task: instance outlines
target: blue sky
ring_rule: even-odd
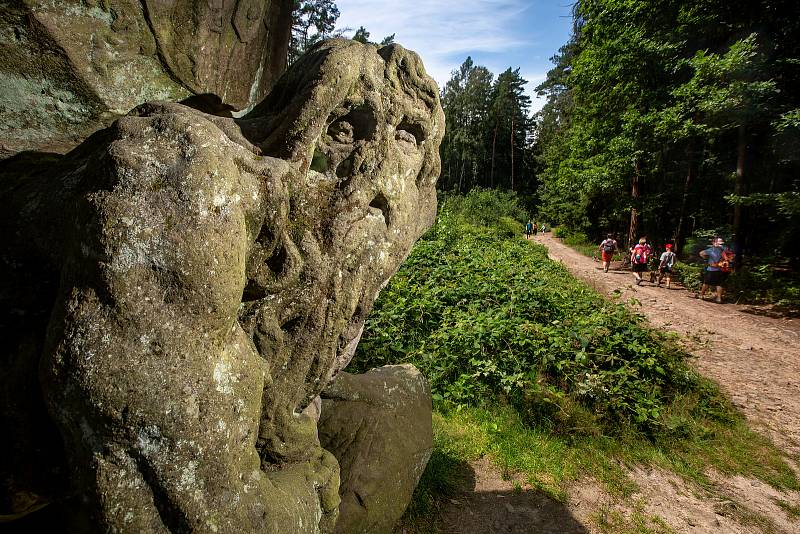
[[[394,32],[396,42],[420,54],[428,72],[442,87],[467,56],[471,56],[476,64],[485,66],[496,75],[509,67],[520,68],[521,75],[529,81],[527,91],[533,99],[533,111],[540,109],[544,102],[535,98],[533,88],[541,82],[552,65],[549,60],[568,39],[571,31],[571,1],[565,0],[335,0],[340,13],[336,29],[365,27],[370,33],[370,40],[378,41]]]

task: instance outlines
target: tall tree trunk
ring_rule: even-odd
[[[493,188],[494,184],[495,159],[496,145],[496,141],[498,129],[498,123],[496,122],[493,139],[492,150],[491,165],[490,184],[490,188]]]
[[[461,158],[461,162],[459,174],[459,193],[463,193],[463,186],[464,164],[464,155],[462,151]]]
[[[514,117],[512,114],[511,123],[510,147],[511,151],[511,190],[514,191]]]
[[[637,239],[639,228],[639,215],[636,207],[638,203],[639,195],[639,178],[640,170],[638,160],[634,160],[634,171],[631,184],[631,198],[632,204],[629,229],[628,238],[628,248],[632,247]]]
[[[689,193],[689,191],[696,177],[696,168],[694,160],[694,154],[690,146],[687,150],[687,172],[684,184],[679,213],[678,223],[675,235],[675,250],[676,254],[681,254],[685,245],[686,236],[685,231],[685,217]]]
[[[745,124],[740,124],[738,128],[737,153],[737,161],[736,176],[734,188],[734,194],[738,197],[743,196],[746,192],[746,177],[747,133]],[[742,265],[744,244],[743,225],[743,207],[738,203],[734,204],[733,225],[734,237],[733,235],[735,256],[734,269],[738,269]]]

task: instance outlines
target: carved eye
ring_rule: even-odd
[[[414,146],[419,146],[424,141],[425,137],[423,128],[419,123],[411,122],[408,118],[404,118],[396,128],[395,138],[399,141],[410,144]]]
[[[369,107],[364,106],[353,109],[345,115],[333,121],[328,128],[327,133],[333,141],[340,143],[350,143],[361,140],[370,140],[374,137],[377,126],[377,120]]]

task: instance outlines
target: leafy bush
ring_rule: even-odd
[[[673,270],[673,278],[679,282],[690,291],[699,291],[702,284],[703,264],[679,261],[675,263]]]
[[[662,335],[648,329],[622,305],[609,302],[570,275],[563,266],[548,259],[545,248],[521,239],[507,239],[495,228],[476,229],[443,209],[436,227],[421,240],[375,304],[353,363],[360,369],[400,362],[411,362],[418,366],[430,381],[435,399],[453,405],[480,404],[483,400],[500,397],[516,406],[526,420],[566,431],[613,432],[629,425],[649,433],[662,425],[662,416],[674,396],[698,389],[698,376],[684,364],[684,354]]]
[[[523,225],[519,222],[511,217],[503,216],[496,222],[496,228],[499,234],[505,237],[515,237],[521,235],[524,229]]]
[[[492,189],[474,188],[465,195],[453,195],[445,197],[442,206],[442,211],[458,218],[465,222],[479,226],[497,226],[503,218],[510,219],[521,222],[526,220],[527,215],[516,193],[512,191],[507,191]]]

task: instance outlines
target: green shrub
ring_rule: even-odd
[[[521,222],[526,220],[526,213],[516,193],[512,191],[507,191],[492,189],[474,188],[465,195],[453,195],[445,196],[442,205],[442,211],[459,218],[468,223],[480,226],[497,226],[504,217]]]
[[[565,267],[548,259],[545,248],[522,239],[507,239],[496,229],[475,229],[442,210],[437,226],[417,244],[405,264],[382,293],[367,323],[353,366],[363,369],[397,362],[411,362],[418,366],[430,381],[435,400],[455,405],[480,404],[483,400],[502,398],[516,406],[526,420],[556,428],[583,428],[586,433],[610,432],[630,426],[649,433],[663,425],[662,415],[674,396],[692,391],[698,386],[698,377],[684,362],[684,354],[661,334],[648,329],[622,305],[609,302],[570,275]]]
[[[523,232],[524,229],[523,224],[510,217],[504,216],[497,221],[496,228],[499,234],[505,237],[515,237],[520,236]]]
[[[703,265],[698,263],[690,263],[679,261],[675,263],[673,270],[673,278],[678,281],[689,290],[698,292],[702,283]]]

